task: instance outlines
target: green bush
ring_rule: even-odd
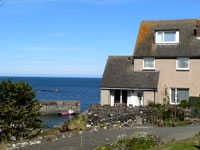
[[[178,126],[186,126],[188,124],[184,121],[178,121],[177,124],[178,122]]]
[[[38,116],[40,116],[40,112],[39,111],[41,106],[39,100],[35,99],[35,93],[33,90],[31,85],[22,81],[16,82],[12,82],[12,80],[8,79],[9,80],[0,82],[0,123],[3,127],[3,132],[4,133],[0,134],[0,138],[9,141],[11,140],[11,137],[15,137],[17,141],[20,138],[28,138],[32,137],[36,135],[40,132],[42,127],[41,120],[38,119]]]
[[[189,105],[192,107],[199,107],[200,109],[200,97],[189,97]]]
[[[162,108],[162,105],[158,103],[155,104],[154,102],[150,101],[149,101],[147,106],[154,108],[158,108],[158,110],[161,106]]]
[[[112,144],[108,144],[104,147],[98,147],[92,150],[123,150],[121,149],[128,150],[149,150],[151,148],[157,146],[156,141],[154,137],[152,135],[145,132],[138,132],[140,133],[136,133],[129,139],[127,139],[126,136],[122,135],[119,138],[118,136],[118,140]]]
[[[182,100],[180,104],[177,106],[184,108],[190,107],[189,106],[189,104],[187,100]]]
[[[162,116],[162,118],[165,122],[165,120],[176,121],[183,121],[184,119],[184,113],[182,108],[177,106],[173,106],[167,105],[169,106],[162,107],[162,109],[160,109],[161,114]],[[176,112],[176,119],[175,116],[175,110]]]

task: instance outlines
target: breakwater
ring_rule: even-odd
[[[60,112],[66,112],[70,109],[74,110],[75,112],[75,113],[79,114],[81,112],[81,108],[80,101],[74,100],[75,101],[69,100],[71,101],[41,101],[41,104],[42,106],[40,110],[43,116],[44,115],[49,115],[58,114]]]

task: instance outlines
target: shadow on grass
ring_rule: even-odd
[[[198,149],[199,150],[200,150],[200,145],[196,146],[198,145],[194,145],[194,147]]]

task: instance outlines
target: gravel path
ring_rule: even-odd
[[[77,135],[70,137],[59,139],[55,141],[49,142],[42,142],[41,144],[29,146],[19,149],[22,150],[90,150],[98,146],[104,146],[106,142],[106,138],[107,138],[109,143],[111,143],[117,140],[117,136],[121,134],[125,134],[129,137],[135,133],[136,132],[149,132],[160,137],[161,138],[161,142],[166,143],[172,140],[173,139],[180,140],[192,137],[196,135],[200,130],[200,124],[195,124],[197,125],[193,125],[184,127],[147,127],[149,126],[130,128],[114,129],[110,129],[106,130],[102,129],[97,132],[85,132],[81,135]],[[82,149],[81,146],[81,136],[82,136],[83,142]]]

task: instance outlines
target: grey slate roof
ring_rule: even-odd
[[[151,56],[159,58],[160,57],[190,57],[200,57],[200,40],[197,40],[195,34],[194,35],[194,30],[196,27],[196,21],[199,19],[187,19],[183,20],[168,20],[148,21],[142,21],[140,27],[134,51],[134,56],[135,58],[140,57]],[[179,30],[179,44],[177,45],[156,45],[154,41],[154,34],[156,30],[175,30]]]
[[[134,66],[132,63],[132,57],[128,56],[109,56],[107,62],[104,72],[100,87],[101,89],[106,88],[127,88],[146,89],[157,89],[159,74],[159,72],[151,71],[134,71]]]

